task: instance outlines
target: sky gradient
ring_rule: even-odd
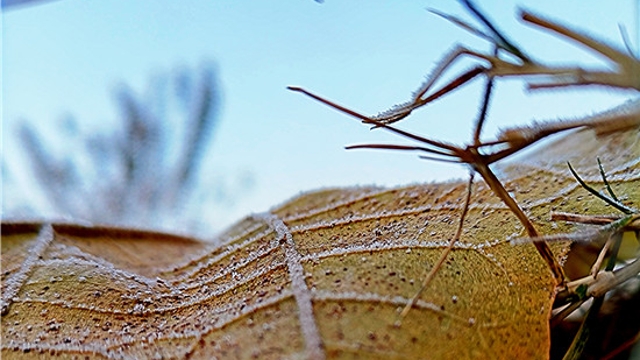
[[[119,115],[113,92],[123,82],[142,94],[153,77],[183,67],[195,68],[213,61],[219,74],[223,100],[219,125],[202,170],[205,176],[235,181],[249,175],[255,185],[233,202],[214,207],[208,215],[217,231],[251,212],[263,212],[303,191],[327,187],[377,184],[391,186],[464,177],[464,167],[421,161],[414,154],[378,151],[344,150],[345,145],[370,142],[407,143],[402,139],[381,131],[372,131],[350,118],[298,94],[285,90],[288,85],[302,86],[365,114],[374,114],[407,99],[448,49],[458,43],[486,52],[490,46],[425,9],[432,8],[470,20],[460,4],[452,1],[350,1],[328,0],[321,5],[311,0],[252,1],[83,0],[63,0],[7,11],[2,14],[2,124],[3,160],[18,169],[22,161],[20,147],[12,133],[19,121],[31,121],[42,133],[56,134],[66,113],[80,120],[83,131],[105,131],[116,125]],[[516,15],[518,5],[559,20],[623,47],[618,25],[625,25],[637,50],[638,38],[638,4],[634,1],[555,1],[483,2],[482,8],[500,28],[535,59],[551,63],[606,67],[606,63],[568,42],[518,22]],[[499,80],[484,135],[488,139],[501,127],[537,120],[581,116],[611,107],[636,94],[599,88],[580,90],[527,93],[521,81]],[[477,82],[422,110],[401,124],[402,128],[456,143],[467,142],[478,107],[481,82]],[[474,64],[469,58],[450,72],[451,77]],[[26,174],[16,174],[19,183],[28,188],[30,180]],[[31,201],[42,201],[41,196],[22,189]],[[43,216],[51,216],[43,206]]]

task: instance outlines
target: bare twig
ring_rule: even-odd
[[[459,241],[462,234],[463,226],[469,207],[472,192],[472,188],[474,177],[474,173],[470,173],[466,194],[465,200],[459,222],[455,235],[450,240],[445,250],[441,253],[440,257],[423,280],[421,287],[411,299],[411,301],[405,306],[400,315],[400,320],[396,321],[396,326],[399,326],[402,319],[408,314],[410,310],[417,302],[420,296],[427,288],[435,276],[442,266],[447,257],[453,248],[454,244]]]

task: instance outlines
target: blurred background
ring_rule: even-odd
[[[215,234],[250,213],[266,211],[302,192],[321,188],[363,185],[396,186],[464,177],[467,170],[460,166],[422,161],[413,154],[386,151],[344,150],[345,145],[370,142],[397,143],[408,142],[383,131],[373,131],[354,120],[285,88],[289,85],[300,85],[360,112],[371,115],[407,100],[445,53],[457,43],[482,51],[490,51],[490,45],[428,11],[429,7],[473,21],[458,2],[443,0],[421,1],[338,1],[287,0],[273,1],[66,0],[44,1],[4,0],[2,4],[2,219],[52,219],[157,229],[213,239]],[[569,42],[519,22],[516,15],[518,6],[551,17],[624,48],[620,27],[626,29],[633,50],[638,53],[638,2],[633,0],[585,1],[484,1],[481,6],[499,28],[532,57],[545,62],[607,68],[609,64]],[[543,119],[574,118],[615,106],[636,94],[600,88],[528,93],[520,80],[499,80],[495,89],[484,136],[489,139],[502,127]],[[478,111],[482,82],[478,81],[419,111],[399,125],[403,129],[460,144],[470,140],[471,125]],[[472,66],[474,60],[466,59],[448,73],[450,78]]]

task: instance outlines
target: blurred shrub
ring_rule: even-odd
[[[80,134],[78,123],[74,118],[68,117],[53,138],[56,144],[47,144],[44,137],[27,121],[20,122],[17,134],[26,155],[30,172],[47,202],[46,207],[57,216],[123,226],[142,227],[190,233],[209,233],[213,219],[204,219],[209,205],[201,190],[207,188],[219,198],[221,189],[216,190],[211,177],[208,182],[200,176],[204,153],[213,138],[218,121],[221,98],[213,65],[196,72],[183,69],[170,76],[153,78],[145,97],[138,96],[125,85],[116,90],[116,99],[122,115],[119,125],[108,133]],[[27,213],[37,216],[42,213],[43,204],[26,204],[19,198],[3,202],[3,213],[9,216]],[[11,173],[17,169],[6,169],[7,165],[3,161],[3,172],[8,175],[5,181],[5,193],[20,185],[12,180]],[[49,148],[67,148],[61,159]],[[249,180],[243,187],[252,186]]]

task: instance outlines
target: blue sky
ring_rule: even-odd
[[[467,170],[458,166],[421,161],[413,154],[376,151],[345,151],[345,144],[376,142],[401,143],[405,141],[381,131],[371,131],[354,120],[285,89],[287,85],[300,85],[359,111],[372,115],[408,98],[441,57],[457,42],[482,51],[488,49],[487,44],[425,10],[431,8],[470,19],[456,1],[354,1],[326,0],[322,5],[310,0],[251,1],[95,0],[61,0],[2,13],[2,94],[3,158],[19,169],[21,150],[12,132],[18,121],[30,121],[45,133],[55,133],[64,114],[73,114],[86,129],[100,131],[116,125],[119,114],[112,91],[123,82],[142,94],[152,76],[167,73],[180,67],[196,68],[210,60],[216,64],[223,93],[222,120],[202,170],[210,177],[251,173],[256,184],[234,203],[212,209],[210,215],[218,231],[248,213],[265,211],[303,191],[327,187],[375,184],[391,186],[463,177]],[[598,59],[567,42],[518,22],[515,16],[517,5],[586,30],[597,36],[623,46],[617,25],[624,24],[636,45],[638,6],[633,0],[601,1],[500,1],[484,2],[481,7],[516,43],[540,61],[605,67]],[[602,89],[526,93],[521,81],[507,80],[498,83],[485,134],[488,138],[501,127],[533,120],[584,115],[613,106],[635,94]],[[458,143],[466,142],[478,107],[480,81],[405,120],[403,128]],[[17,175],[20,184],[30,184],[27,175]],[[457,71],[470,66],[471,59]],[[30,200],[39,201],[37,193]]]

